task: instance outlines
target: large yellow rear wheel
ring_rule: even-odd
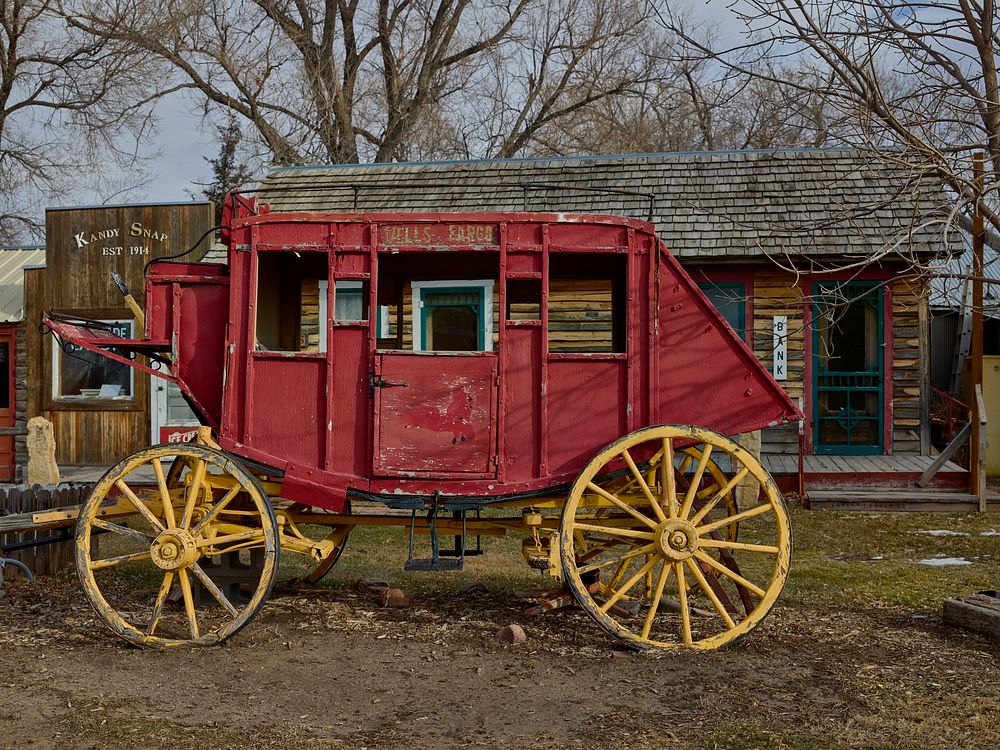
[[[598,454],[580,474],[571,489],[561,518],[560,549],[564,578],[581,606],[602,628],[631,647],[714,649],[739,639],[759,624],[773,607],[787,578],[791,551],[790,527],[781,496],[770,474],[753,455],[727,437],[693,426],[655,426],[632,432]],[[744,481],[753,481],[759,488],[756,501],[735,513],[731,499]]]

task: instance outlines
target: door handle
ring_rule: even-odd
[[[370,395],[374,393],[375,388],[405,387],[409,387],[407,383],[389,381],[371,373],[369,381],[369,387]]]

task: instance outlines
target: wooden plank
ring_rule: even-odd
[[[950,625],[979,633],[995,640],[1000,640],[1000,598],[981,594],[977,595],[945,600],[943,607],[943,616],[944,622]]]
[[[971,423],[967,423],[949,444],[920,477],[917,481],[917,486],[922,487],[926,486],[930,481],[946,464],[950,463],[950,458],[954,456],[963,443],[968,439],[972,429]]]

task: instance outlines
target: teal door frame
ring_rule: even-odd
[[[812,283],[812,376],[811,391],[813,407],[813,449],[816,454],[877,455],[884,453],[884,428],[886,416],[885,399],[885,353],[884,290],[882,281],[818,281]],[[842,302],[844,298],[860,301],[871,292],[875,293],[877,332],[875,366],[867,370],[847,371],[824,370],[821,366],[818,323],[824,306],[834,301]],[[851,404],[851,394],[876,394],[878,406],[874,417],[856,411]],[[842,444],[824,444],[821,439],[823,424],[832,421],[837,422],[847,434],[847,442]],[[851,432],[864,422],[876,422],[876,438],[876,443],[850,444]],[[825,393],[841,393],[845,395],[844,408],[836,414],[822,416],[820,396]],[[838,295],[824,294],[824,286],[828,289],[833,286],[838,290]]]

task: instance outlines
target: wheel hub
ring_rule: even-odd
[[[694,526],[688,522],[680,519],[669,519],[661,524],[657,529],[654,536],[654,542],[660,555],[674,561],[682,561],[692,556],[694,552],[698,547],[698,535]]]
[[[165,530],[158,535],[152,543],[150,552],[152,561],[160,568],[164,570],[176,570],[187,567],[199,558],[200,554],[194,539],[188,531],[178,528],[171,528]]]

